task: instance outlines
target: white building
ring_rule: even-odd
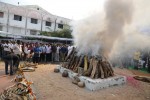
[[[0,31],[9,32],[9,33],[18,34],[32,35],[36,35],[40,34],[41,31],[45,31],[50,32],[64,29],[65,28],[70,28],[69,24],[71,21],[70,19],[64,18],[59,16],[53,15],[48,12],[40,7],[36,5],[18,6],[13,5],[1,2],[0,3]]]

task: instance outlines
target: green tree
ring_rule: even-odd
[[[41,35],[54,37],[67,38],[72,38],[71,32],[73,32],[69,29],[64,29],[60,31],[50,32],[41,32],[40,36]]]

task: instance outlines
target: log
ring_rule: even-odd
[[[88,67],[88,60],[86,54],[84,57],[84,71],[87,71]]]
[[[75,58],[75,53],[74,53],[71,58],[69,63],[68,64],[67,68],[68,68],[69,70],[72,65]]]
[[[104,73],[101,63],[101,61],[99,61],[98,65],[100,74],[100,78],[104,79],[102,78],[104,78]]]
[[[93,61],[92,65],[93,63],[93,67],[92,72],[90,77],[93,78],[94,78],[94,77],[96,73],[98,61],[94,58]]]
[[[76,69],[75,67],[73,71],[76,72],[78,72],[78,66],[79,68],[81,64],[84,56],[82,56],[84,55],[80,56],[80,59],[78,65],[77,64]]]
[[[74,67],[77,62],[78,57],[76,56],[75,56],[69,69],[73,70]]]
[[[140,80],[141,81],[150,83],[150,77],[144,76],[134,76],[133,78],[137,80]]]
[[[65,61],[68,61],[75,52],[75,49],[74,46],[70,54],[66,56]]]
[[[91,57],[89,66],[88,70],[83,73],[84,76],[90,76],[93,69],[93,57],[92,59]]]
[[[80,60],[80,59],[79,55],[76,59],[75,63],[73,67],[73,69],[74,71],[77,67]],[[79,67],[80,67],[80,66],[79,65]]]

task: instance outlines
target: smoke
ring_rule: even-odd
[[[97,13],[83,20],[78,21],[74,23],[73,28],[73,34],[75,41],[74,41],[80,54],[101,55],[103,55],[108,58],[113,59],[117,56],[123,57],[129,55],[131,56],[135,50],[144,50],[148,49],[150,42],[150,37],[142,33],[147,33],[143,31],[148,30],[144,28],[146,27],[150,27],[150,13],[149,15],[150,6],[149,8],[150,0],[145,0],[143,3],[143,0],[107,0],[105,3],[104,7],[104,11],[102,12]]]

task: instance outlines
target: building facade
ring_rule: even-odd
[[[18,6],[13,5],[1,2],[0,3],[0,31],[8,32],[14,34],[31,35],[38,35],[43,31],[49,32],[61,30],[67,28],[67,29],[70,28],[70,24],[71,20],[69,19],[54,15],[51,14],[45,10],[40,7],[36,5]]]

